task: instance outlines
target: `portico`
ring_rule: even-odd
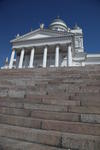
[[[16,55],[16,60],[17,64],[16,67],[19,68],[29,68],[44,67],[42,68],[51,67],[58,67],[69,66],[71,65],[72,55],[71,45],[72,44],[68,43],[63,45],[58,44],[54,45],[49,45],[41,46],[26,48],[25,47],[21,49],[13,49],[12,52],[10,60],[9,68],[11,68],[9,69],[13,68],[13,64],[15,57],[15,53]]]

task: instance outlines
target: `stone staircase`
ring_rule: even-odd
[[[96,65],[98,66],[93,66],[69,68],[52,68],[42,69],[44,68],[36,69],[0,70],[0,150],[100,150],[100,66]]]

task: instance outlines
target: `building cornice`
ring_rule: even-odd
[[[64,36],[50,37],[43,38],[35,39],[31,39],[23,40],[14,42],[12,43],[17,43],[30,42],[36,43],[41,42],[45,42],[43,41],[47,42],[46,41],[48,42],[51,41],[55,41],[59,40],[57,41],[61,40],[60,41],[64,40],[68,40],[73,38],[73,36],[71,35],[66,35],[68,36]]]
[[[17,38],[10,41],[11,43],[25,40],[24,38],[32,35],[32,34],[35,35],[39,33],[47,35],[49,35],[47,34],[51,35],[51,38],[55,37],[59,36],[57,37],[62,36],[60,37],[65,36],[72,36],[75,34],[68,32],[59,31],[55,31],[48,29],[39,29],[32,31],[24,35],[17,37]],[[47,36],[46,38],[48,38]],[[41,37],[40,39],[42,39]]]
[[[21,42],[23,41],[17,43],[13,43],[13,44],[12,48],[16,48],[14,49],[20,48],[27,47],[25,48],[31,47],[35,47],[49,45],[54,45],[58,44],[58,43],[62,45],[62,44],[66,45],[71,43],[72,42],[71,38],[65,38],[61,39],[59,38],[57,39],[45,40],[41,39],[43,40],[32,41],[34,40],[29,41],[25,41]]]

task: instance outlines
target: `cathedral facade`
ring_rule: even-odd
[[[44,67],[42,68],[51,67],[61,67],[80,66],[84,66],[89,65],[100,64],[100,54],[88,54],[84,51],[83,38],[83,33],[81,28],[76,25],[73,29],[69,28],[64,21],[58,18],[58,19],[53,20],[49,27],[47,28],[44,27],[44,24],[41,24],[39,29],[30,32],[26,34],[21,36],[17,35],[15,39],[11,40],[12,47],[12,51],[10,60],[9,65],[4,67],[5,68],[10,68],[8,69],[17,68],[37,68]]]

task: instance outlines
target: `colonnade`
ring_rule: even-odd
[[[66,50],[67,62],[67,66],[72,66],[72,52],[71,45],[68,45],[68,50]],[[43,62],[42,67],[45,68],[47,67],[47,58],[48,50],[48,46],[45,46],[43,52]],[[33,68],[34,66],[34,61],[35,49],[34,46],[31,50],[30,54],[29,67],[29,68]],[[59,53],[60,47],[58,44],[55,49],[55,67],[59,67]],[[19,62],[18,63],[18,68],[23,68],[23,62],[25,54],[25,50],[23,47],[20,54]],[[13,64],[16,51],[17,50],[13,49],[12,52],[9,65],[9,69],[12,69],[13,68]]]

